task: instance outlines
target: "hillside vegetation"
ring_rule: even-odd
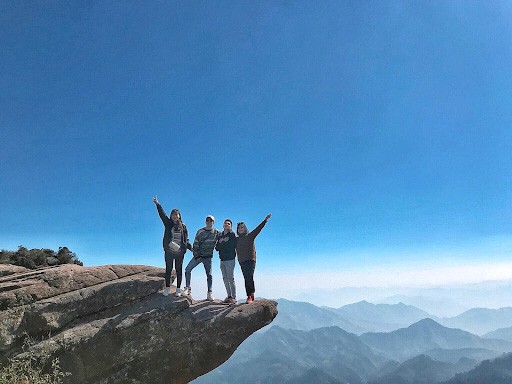
[[[31,269],[41,267],[65,264],[77,264],[83,266],[83,263],[80,261],[75,253],[70,251],[67,247],[59,247],[59,250],[56,252],[50,249],[28,249],[20,244],[17,251],[0,250],[0,264],[11,264]]]

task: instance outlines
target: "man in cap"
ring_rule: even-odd
[[[186,286],[183,292],[183,294],[191,296],[191,289],[190,285],[191,277],[191,271],[198,265],[202,263],[204,266],[207,278],[207,285],[208,289],[207,296],[207,300],[212,301],[214,300],[212,293],[212,273],[211,275],[213,251],[218,238],[221,232],[213,227],[215,219],[211,214],[206,217],[206,226],[198,230],[195,236],[193,247],[193,257],[188,264],[185,270]]]

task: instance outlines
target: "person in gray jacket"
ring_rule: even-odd
[[[215,300],[212,293],[212,277],[211,270],[213,253],[220,231],[212,227],[213,226],[215,218],[211,215],[206,216],[206,226],[198,230],[195,237],[193,247],[193,257],[188,264],[185,270],[186,286],[183,292],[186,295],[191,296],[191,273],[194,268],[201,263],[203,264],[206,273],[208,290],[207,295],[207,300],[211,301]]]

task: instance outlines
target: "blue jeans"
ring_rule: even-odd
[[[203,263],[206,272],[207,280],[208,292],[212,292],[212,276],[211,272],[212,262],[212,258],[211,257],[207,258],[192,258],[185,269],[186,287],[190,287],[191,277],[191,272],[195,267],[201,263]]]
[[[235,259],[230,260],[220,261],[220,268],[222,273],[223,279],[228,297],[236,298],[236,289],[234,277]]]

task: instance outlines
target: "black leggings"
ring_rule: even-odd
[[[254,274],[256,262],[252,260],[248,260],[240,263],[245,282],[245,287],[247,295],[247,296],[251,296],[255,293],[254,278]]]
[[[181,288],[182,276],[182,269],[184,257],[184,254],[178,255],[169,251],[165,251],[165,260],[166,264],[165,281],[166,287],[170,287],[171,281],[170,282],[171,277],[171,273],[173,268],[173,263],[174,261],[177,277],[177,288]]]

